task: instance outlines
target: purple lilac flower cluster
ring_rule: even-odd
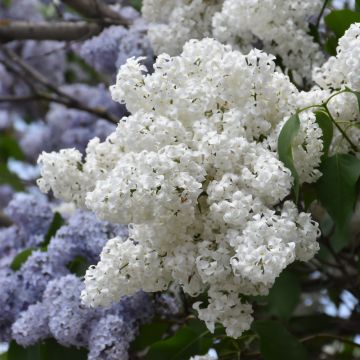
[[[155,312],[155,303],[149,295],[142,292],[123,299],[109,308],[93,309],[85,307],[81,304],[80,295],[84,285],[79,277],[70,272],[69,264],[80,256],[88,265],[98,261],[99,253],[108,239],[115,236],[127,237],[127,227],[97,220],[92,213],[77,211],[67,216],[65,225],[60,228],[52,238],[46,250],[42,249],[35,250],[17,272],[12,270],[10,265],[15,255],[27,248],[36,248],[42,244],[55,215],[50,205],[46,200],[25,194],[17,194],[5,210],[13,222],[12,226],[0,229],[0,288],[0,342],[14,339],[19,345],[28,346],[47,338],[53,338],[62,345],[88,348],[88,360],[103,359],[127,359],[130,343],[135,339],[140,325],[151,320]]]

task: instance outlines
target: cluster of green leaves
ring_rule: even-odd
[[[301,289],[296,275],[290,271],[285,271],[281,275],[267,297],[257,297],[252,299],[261,309],[261,313],[264,319],[255,321],[251,329],[243,334],[238,340],[226,336],[223,326],[217,326],[213,334],[208,330],[204,323],[193,316],[180,320],[181,325],[176,322],[165,320],[159,320],[141,327],[140,333],[133,345],[131,351],[133,353],[145,353],[144,360],[151,360],[163,359],[170,360],[188,360],[191,356],[207,354],[210,349],[215,349],[220,359],[236,359],[240,356],[262,355],[265,360],[277,360],[286,359],[303,360],[307,359],[307,352],[304,346],[287,330],[287,326],[296,307],[300,301]],[[267,320],[268,315],[272,316],[272,320]]]
[[[328,109],[327,104],[335,94],[328,101],[321,105],[313,105],[317,108],[316,115],[316,121],[322,131],[323,149],[323,155],[321,161],[320,169],[322,176],[313,187],[303,186],[302,191],[308,195],[309,187],[311,190],[311,201],[317,199],[326,210],[333,222],[334,226],[331,236],[331,242],[335,251],[340,251],[349,243],[349,224],[359,192],[358,184],[360,175],[360,161],[354,153],[342,154],[344,153],[336,153],[330,156],[328,153],[333,137],[333,131],[336,126],[342,133],[345,141],[349,141],[352,151],[357,152],[358,150],[332,116]],[[300,111],[290,117],[283,127],[279,136],[278,143],[278,151],[280,159],[290,170],[294,179],[294,184],[293,189],[296,202],[298,202],[300,189],[299,177],[295,167],[293,156],[293,142],[300,129],[300,122],[299,113]],[[337,94],[345,92],[353,93],[358,99],[360,111],[360,93],[349,89],[345,89]],[[360,123],[354,122],[353,126],[359,126]]]
[[[338,40],[343,36],[345,32],[353,23],[360,22],[360,0],[355,0],[355,9],[353,10],[349,9],[333,10],[326,16],[325,15],[324,19],[326,26],[331,32],[327,38],[323,49],[331,55],[336,55],[336,48],[338,44]]]
[[[12,135],[12,134],[4,132],[5,133],[0,134],[0,184],[7,184],[11,186],[14,190],[19,191],[24,190],[24,186],[18,176],[12,172],[8,168],[8,163],[9,159],[24,160],[24,155],[17,142]]]
[[[0,360],[65,360],[87,360],[87,353],[84,349],[68,348],[64,347],[60,345],[55,341],[49,339],[33,346],[28,347],[24,348],[18,345],[13,341],[10,343],[8,351],[0,356]]]

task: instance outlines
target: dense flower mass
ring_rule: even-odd
[[[165,54],[158,56],[152,75],[145,75],[146,68],[132,58],[119,71],[116,84],[111,89],[113,99],[125,104],[132,115],[120,121],[117,129],[103,143],[95,138],[89,143],[84,163],[80,152],[73,149],[42,155],[39,159],[42,175],[38,185],[44,191],[53,190],[55,196],[92,210],[102,219],[117,223],[132,223],[127,241],[114,237],[104,246],[99,264],[87,271],[82,299],[89,305],[107,305],[125,295],[135,294],[139,289],[149,292],[165,290],[171,282],[179,283],[185,292],[193,297],[207,290],[208,304],[195,303],[194,307],[212,332],[217,321],[225,326],[228,335],[237,337],[251,325],[252,308],[243,295],[265,295],[284,268],[297,259],[305,262],[317,252],[318,227],[306,213],[299,213],[294,203],[284,200],[290,192],[293,181],[290,172],[279,160],[273,144],[281,125],[298,107],[299,93],[286,76],[276,71],[273,57],[255,49],[244,55],[214,40],[189,41],[180,56],[174,57]],[[320,176],[316,168],[319,162],[309,164],[304,153],[320,158],[322,153],[321,130],[313,120],[312,113],[304,114],[303,126],[293,150],[302,181],[314,181]]]
[[[165,52],[171,55],[179,54],[185,42],[191,39],[201,39],[205,37],[212,37],[224,43],[232,45],[234,49],[240,49],[247,52],[254,47],[259,47],[271,53],[280,57],[287,68],[294,70],[303,77],[309,78],[313,66],[318,65],[324,60],[318,45],[309,33],[309,26],[310,18],[319,15],[323,1],[319,0],[296,1],[272,0],[210,0],[181,1],[170,0],[144,0],[143,9],[144,18],[150,23],[149,30],[149,36],[156,53],[159,54]]]

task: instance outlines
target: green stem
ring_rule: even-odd
[[[316,28],[318,28],[321,20],[321,18],[329,1],[330,0],[325,0],[322,7],[317,19],[316,24],[315,23]]]
[[[329,117],[333,123],[337,128],[343,136],[348,142],[353,150],[353,151],[358,152],[358,150],[357,148],[350,139],[346,133],[339,125],[335,120],[331,114],[327,106],[329,99],[328,100],[324,105],[324,108]]]

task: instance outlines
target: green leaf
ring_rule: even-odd
[[[12,0],[2,0],[2,3],[5,8],[9,8],[11,6]]]
[[[87,351],[84,349],[77,349],[73,347],[65,347],[59,344],[53,339],[49,339],[42,343],[41,345],[43,349],[43,353],[45,356],[40,360],[87,360]]]
[[[6,164],[0,162],[0,184],[7,184],[11,186],[14,190],[19,191],[24,191],[25,189],[24,185],[23,184],[17,175],[13,173],[7,168]]]
[[[79,277],[83,277],[85,274],[90,265],[86,258],[82,256],[76,256],[71,262],[67,264],[67,269],[68,267],[69,271]]]
[[[360,12],[360,0],[355,0],[355,10],[356,12]]]
[[[55,236],[56,232],[63,226],[65,222],[60,213],[56,212],[55,213],[53,219],[45,236],[43,241],[40,246],[45,247],[47,247],[52,237]]]
[[[10,136],[5,134],[0,136],[0,160],[1,160],[5,162],[10,158],[14,158],[18,160],[22,160],[24,159],[24,155],[16,140]]]
[[[46,359],[41,348],[41,345],[39,344],[25,348],[24,348],[20,346],[14,341],[13,340],[10,344],[8,352],[8,360],[41,360]]]
[[[296,199],[298,199],[299,191],[299,177],[294,164],[292,149],[292,143],[298,132],[300,127],[300,122],[299,115],[295,114],[289,118],[283,127],[280,133],[278,140],[278,148],[279,158],[291,172],[294,179],[294,187],[293,187]]]
[[[87,360],[87,352],[83,349],[77,349],[70,347],[71,348],[63,347],[54,340],[50,339],[32,346],[24,348],[20,346],[13,340],[10,344],[7,360],[72,360]]]
[[[302,316],[292,317],[289,322],[291,326],[292,331],[304,334],[308,334],[326,332],[333,326],[333,317],[323,314],[310,314]]]
[[[301,291],[300,285],[297,277],[292,272],[288,271],[284,271],[276,280],[275,284],[271,289],[268,296],[268,304],[269,312],[283,319],[288,319],[292,314],[298,304],[300,299]]]
[[[310,207],[312,203],[316,200],[317,200],[317,196],[315,187],[311,184],[304,183],[302,187],[302,193],[304,202],[305,210],[307,211]]]
[[[359,111],[360,113],[360,92],[354,91],[353,91],[349,89],[349,91],[353,93],[357,98]]]
[[[329,29],[333,31],[337,37],[337,38],[341,38],[345,32],[353,23],[360,22],[360,13],[358,13],[348,9],[344,9],[340,10],[334,10],[328,14],[325,18],[325,23]]]
[[[129,4],[138,11],[140,12],[141,10],[142,4],[142,0],[129,0]]]
[[[8,360],[8,353],[6,352],[7,353],[2,353],[0,356],[0,360]]]
[[[316,185],[317,192],[319,200],[326,209],[333,220],[335,224],[335,233],[331,239],[335,252],[340,250],[348,243],[348,225],[353,211],[357,196],[357,184],[360,174],[360,160],[353,155],[345,154],[337,154],[324,160],[320,169],[323,175],[319,180]]]
[[[10,266],[12,270],[16,271],[20,269],[21,267],[27,260],[35,249],[33,248],[30,248],[26,249],[17,254],[13,260]]]
[[[318,111],[315,113],[316,117],[316,121],[322,131],[323,149],[322,161],[325,157],[327,157],[329,148],[331,144],[333,136],[333,125],[331,120],[327,113],[323,111]]]
[[[212,344],[211,336],[210,338],[208,329],[200,334],[192,328],[185,326],[176,332],[175,335],[167,339],[156,342],[150,348],[148,353],[145,358],[147,360],[157,360],[161,359],[172,360],[186,360],[195,355],[199,355],[207,353]]]
[[[141,327],[138,335],[135,340],[132,344],[132,348],[136,351],[142,350],[148,347],[154,343],[160,341],[169,327],[169,324],[160,321],[158,322],[153,322],[150,324],[146,324]]]
[[[337,52],[336,48],[337,50],[338,41],[337,37],[333,35],[331,35],[326,41],[324,45],[324,49],[328,54],[332,56],[336,56]]]
[[[308,360],[308,355],[306,349],[282,324],[276,321],[265,320],[263,321],[255,321],[252,326],[252,329],[259,335],[260,341],[260,348],[262,356],[266,360]]]

